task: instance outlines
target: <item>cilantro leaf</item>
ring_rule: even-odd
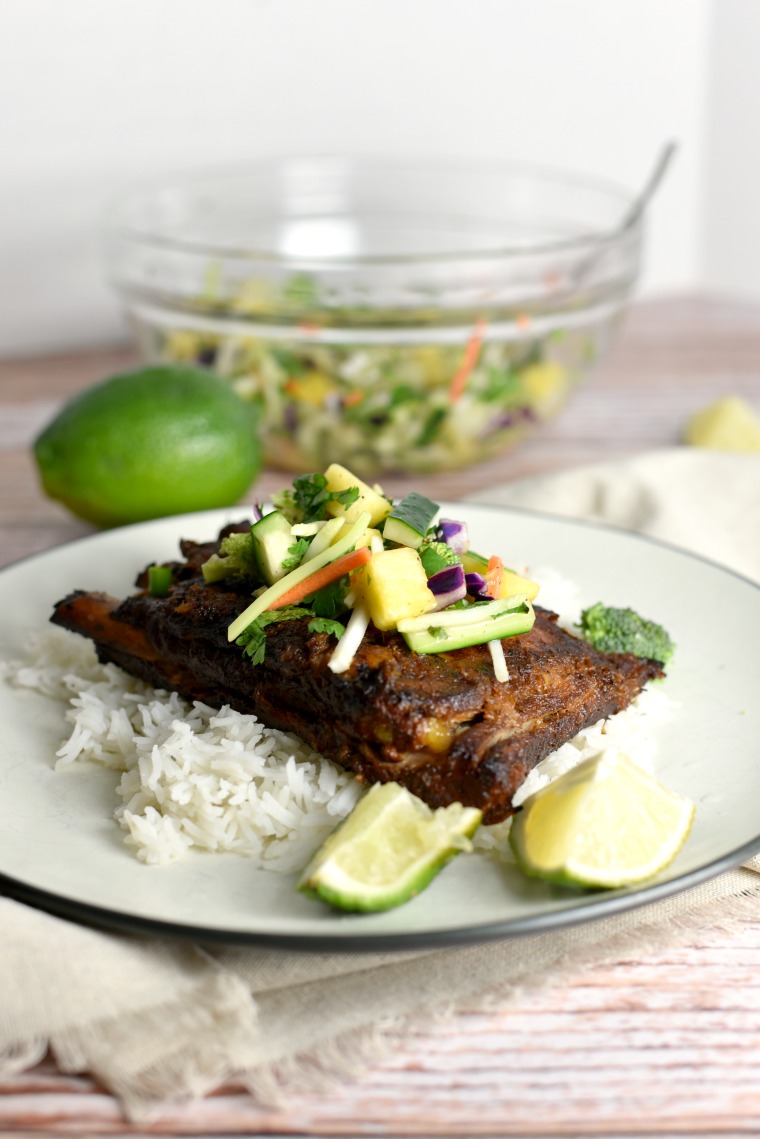
[[[314,594],[311,600],[311,606],[316,617],[331,618],[337,618],[345,609],[345,597],[348,587],[348,578],[346,574],[341,578],[325,586]]]
[[[322,473],[317,473],[309,475],[303,475],[293,480],[294,492],[294,504],[296,508],[304,517],[306,521],[322,520],[326,514],[326,505],[331,499],[331,494],[327,489],[327,479]]]
[[[308,626],[309,632],[321,632],[329,634],[333,634],[336,638],[340,638],[345,631],[345,627],[341,622],[326,618],[317,617],[309,621]]]
[[[353,487],[337,492],[328,489],[325,474],[315,473],[299,476],[293,480],[292,505],[299,518],[306,522],[324,520],[327,516],[326,506],[334,500],[347,508],[359,498],[359,487]]]
[[[266,637],[263,627],[255,620],[247,628],[236,640],[236,644],[243,648],[244,655],[248,656],[254,666],[262,663],[265,657],[266,643]]]
[[[311,616],[309,610],[298,606],[292,606],[279,609],[265,611],[255,620],[249,624],[236,640],[236,644],[242,648],[245,655],[249,657],[252,664],[257,665],[264,661],[266,649],[266,627],[272,624],[295,619],[305,616]]]
[[[356,502],[359,497],[359,487],[352,487],[340,492],[333,492],[333,499],[337,501],[346,508]]]
[[[282,561],[282,568],[287,571],[291,571],[301,564],[310,545],[310,540],[305,537],[297,538],[297,540],[294,545],[288,548],[288,557]]]
[[[272,495],[272,501],[291,523],[301,522],[322,521],[328,517],[326,508],[329,503],[335,501],[348,508],[359,496],[359,487],[351,487],[343,491],[334,492],[328,489],[325,475],[318,473],[301,475],[293,480],[293,489],[284,489]]]

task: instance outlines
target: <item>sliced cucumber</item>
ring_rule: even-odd
[[[263,592],[232,622],[228,629],[228,639],[231,643],[263,612],[273,606],[276,601],[293,587],[311,576],[314,572],[336,560],[353,549],[365,532],[369,524],[370,516],[368,512],[364,512],[340,539],[317,556],[297,567]]]
[[[417,492],[412,492],[398,503],[387,517],[383,529],[383,536],[386,540],[414,548],[419,547],[438,512],[440,506]]]
[[[529,632],[535,622],[535,615],[531,605],[524,597],[514,596],[503,600],[471,605],[461,609],[424,615],[399,621],[397,627],[409,648],[418,653],[430,653],[445,652]]]
[[[273,511],[267,514],[252,526],[251,534],[257,565],[264,580],[270,585],[284,577],[287,572],[283,564],[289,556],[289,550],[295,541],[290,523],[280,511]]]

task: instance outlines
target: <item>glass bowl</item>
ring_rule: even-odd
[[[274,160],[238,173],[163,186],[116,205],[107,234],[109,273],[129,315],[141,354],[147,362],[191,362],[214,369],[244,397],[261,403],[262,440],[268,464],[296,471],[317,470],[336,460],[365,477],[390,471],[431,472],[473,465],[511,447],[558,411],[604,350],[639,273],[642,223],[619,228],[632,196],[613,187],[564,173],[518,166],[327,158]]]

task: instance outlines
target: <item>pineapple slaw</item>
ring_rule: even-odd
[[[541,320],[526,317],[509,335],[475,317],[471,325],[441,332],[424,324],[412,336],[407,329],[393,331],[390,315],[387,329],[354,330],[346,340],[333,327],[309,320],[283,331],[272,327],[245,334],[220,322],[218,327],[178,327],[140,326],[137,331],[148,358],[166,363],[193,363],[209,368],[228,381],[243,399],[259,403],[266,430],[261,437],[267,458],[278,466],[300,471],[325,467],[332,457],[366,477],[391,469],[422,473],[464,467],[495,455],[556,414],[599,351],[594,329],[574,326],[568,314],[566,328],[543,327]]]
[[[415,491],[395,503],[378,486],[370,487],[341,465],[332,463],[324,473],[296,477],[291,488],[274,494],[271,509],[258,513],[249,533],[236,533],[222,540],[220,551],[204,562],[203,575],[208,583],[231,577],[254,579],[253,600],[228,628],[228,636],[257,664],[265,658],[267,625],[307,616],[309,631],[326,633],[337,640],[327,666],[336,674],[347,671],[371,623],[384,632],[399,632],[412,652],[439,653],[479,644],[488,645],[496,679],[505,683],[509,678],[501,638],[529,631],[535,619],[531,603],[538,592],[538,585],[504,566],[498,555],[487,557],[471,550],[466,523],[438,518],[440,506]]]

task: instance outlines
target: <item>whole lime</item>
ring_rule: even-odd
[[[223,380],[199,369],[158,366],[113,376],[72,398],[34,441],[34,454],[45,492],[82,518],[103,527],[234,504],[246,493],[260,470],[260,449],[256,431],[257,410],[234,393]]]

